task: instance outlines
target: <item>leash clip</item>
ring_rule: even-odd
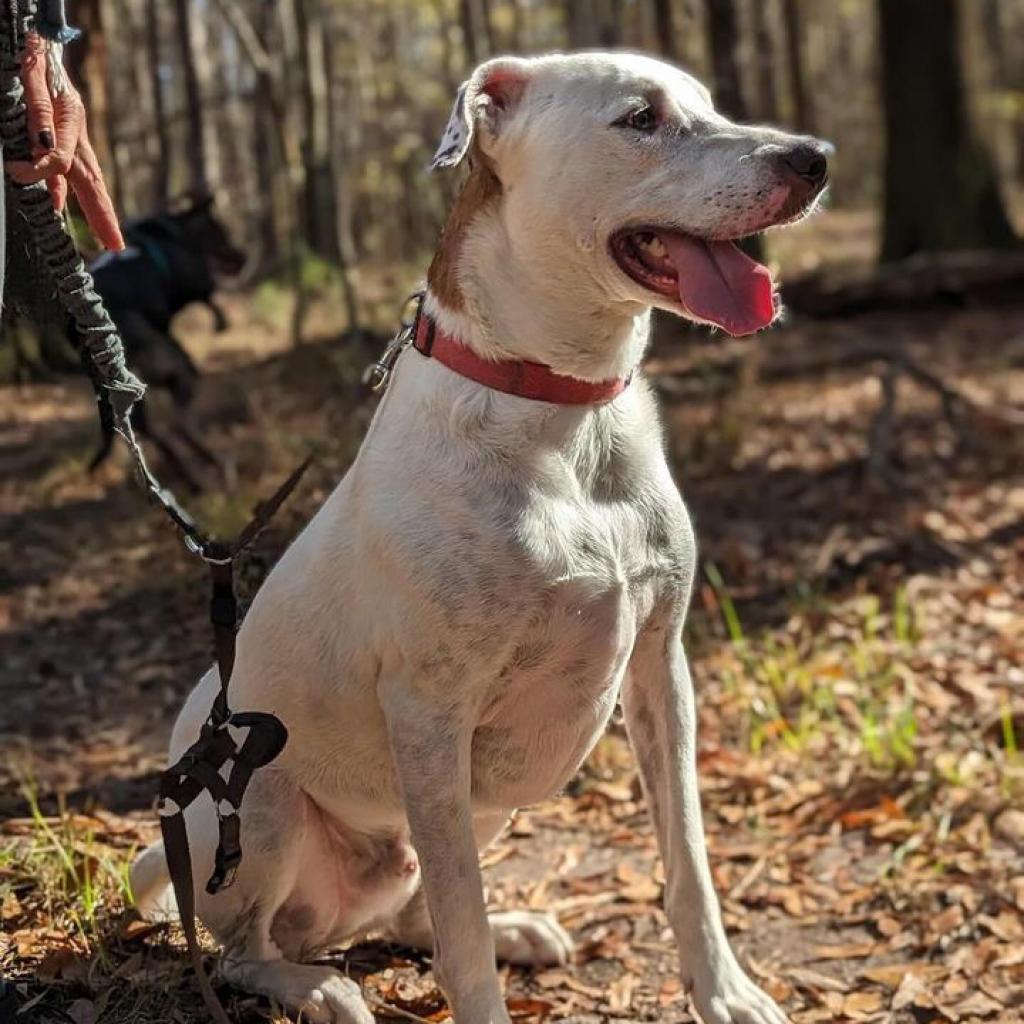
[[[415,302],[415,311],[411,319],[401,319],[399,328],[387,344],[379,359],[368,365],[361,379],[374,393],[382,390],[387,384],[393,372],[395,364],[404,349],[411,343],[422,306],[424,291],[421,287],[410,294],[403,305],[402,312]]]

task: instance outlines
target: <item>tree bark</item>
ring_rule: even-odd
[[[474,66],[493,54],[493,43],[488,6],[485,0],[460,0],[460,25],[463,37],[465,53],[468,67]]]
[[[154,206],[158,208],[166,204],[169,198],[171,149],[167,124],[167,113],[163,81],[161,72],[162,64],[160,21],[159,14],[161,7],[159,0],[147,0],[145,21],[146,25],[146,45],[150,78],[150,86],[153,114],[153,165],[151,179],[152,198]]]
[[[757,96],[754,114],[759,120],[774,121],[778,116],[778,99],[774,71],[776,59],[775,44],[769,21],[769,5],[766,0],[756,0],[751,6],[754,41],[754,65]]]
[[[745,121],[748,116],[746,104],[744,100],[737,56],[739,37],[735,0],[706,0],[708,41],[711,58],[713,82],[712,90],[717,108],[731,118]]]
[[[79,0],[74,9],[74,22],[82,31],[82,37],[67,48],[68,69],[72,79],[78,87],[88,113],[89,137],[113,195],[117,189],[114,158],[110,130],[110,109],[108,91],[108,51],[105,33],[105,19],[104,0]]]
[[[877,0],[881,40],[886,134],[883,261],[899,260],[915,253],[1009,247],[1016,242],[1003,205],[992,161],[973,133],[968,114],[962,77],[956,0]]]
[[[187,110],[187,156],[190,173],[190,191],[199,194],[209,193],[209,184],[207,173],[205,117],[196,58],[198,48],[196,44],[195,13],[191,0],[174,0],[175,20]]]
[[[351,81],[342,77],[339,51],[343,40],[351,47],[352,41],[346,37],[345,30],[334,24],[325,33],[324,67],[328,91],[328,122],[331,177],[334,184],[333,202],[336,257],[340,265],[342,293],[350,329],[358,331],[361,325],[360,311],[355,284],[357,255],[353,232],[354,182],[348,167],[349,156],[358,149],[360,120],[356,89]]]
[[[795,126],[802,132],[813,133],[814,116],[807,90],[802,53],[801,17],[799,7],[799,0],[782,0],[782,4],[786,53],[786,64],[789,74],[789,87],[793,104]]]
[[[749,112],[744,98],[738,60],[739,30],[735,0],[706,0],[708,41],[711,58],[713,82],[713,94],[716,107],[730,118],[739,121],[749,120]],[[763,257],[763,245],[760,236],[751,236],[743,241],[741,247],[752,258],[760,261]]]
[[[672,14],[672,0],[653,0],[653,11],[659,52],[671,60],[678,60],[679,56]]]
[[[308,246],[313,252],[328,258],[336,258],[337,252],[329,147],[328,101],[328,85],[325,61],[325,34],[323,14],[318,5],[307,0],[296,0],[296,10],[303,99],[303,133],[301,146],[305,186],[303,197],[304,232]]]

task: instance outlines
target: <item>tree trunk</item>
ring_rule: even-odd
[[[899,260],[916,253],[1006,247],[1016,242],[1005,212],[992,163],[971,130],[963,87],[956,0],[876,0],[881,38],[886,137],[883,261]]]
[[[769,17],[770,12],[767,0],[756,0],[751,6],[753,21],[755,78],[757,95],[754,114],[759,120],[774,121],[778,116],[778,102],[774,71],[777,57]]]
[[[678,60],[679,56],[672,15],[672,0],[653,0],[653,9],[658,47],[660,53],[670,60]]]
[[[108,95],[107,43],[104,30],[104,0],[79,0],[74,9],[74,22],[83,32],[82,38],[67,48],[68,69],[72,79],[80,91],[88,113],[88,123],[90,140],[112,191],[116,191],[115,168],[110,132],[110,110]]]
[[[355,282],[357,256],[353,231],[353,198],[354,180],[348,170],[349,157],[358,149],[360,120],[356,90],[350,79],[343,79],[340,70],[343,62],[338,58],[344,30],[333,23],[325,33],[324,67],[328,91],[328,120],[330,165],[333,185],[332,205],[335,212],[334,230],[336,239],[335,248],[341,271],[342,293],[350,329],[358,331],[361,325],[360,312]],[[351,46],[351,40],[344,39]]]
[[[474,66],[494,53],[489,14],[489,7],[484,0],[460,0],[460,22],[468,68]]]
[[[712,90],[716,107],[732,119],[747,120],[748,114],[743,95],[737,56],[739,38],[735,0],[706,0],[708,41],[711,58],[713,83]]]
[[[197,50],[196,39],[195,14],[191,0],[175,0],[175,23],[178,39],[187,113],[187,155],[191,181],[189,187],[192,192],[202,194],[210,192],[207,174],[205,117],[196,58]]]
[[[158,208],[166,204],[169,198],[171,149],[167,124],[167,113],[163,81],[161,72],[162,60],[160,40],[161,36],[159,14],[161,7],[159,0],[147,0],[146,17],[146,47],[147,51],[153,114],[153,165],[151,179],[152,202]]]
[[[323,13],[318,5],[307,0],[296,0],[296,9],[303,98],[303,122],[302,155],[305,185],[303,196],[304,233],[310,250],[322,256],[333,259],[337,254],[329,148],[328,99]]]
[[[749,119],[748,109],[744,99],[738,61],[739,33],[735,0],[706,0],[708,41],[711,58],[713,82],[713,94],[716,107],[728,117],[738,121],[745,121]],[[753,259],[759,260],[763,259],[763,245],[759,236],[753,236],[744,240],[741,247]]]
[[[801,16],[797,0],[782,0],[786,54],[786,65],[789,72],[789,85],[794,111],[795,128],[807,133],[813,133],[814,119],[806,84],[802,54]]]

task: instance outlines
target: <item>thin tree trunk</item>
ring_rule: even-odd
[[[328,111],[328,84],[326,72],[323,12],[316,3],[309,0],[296,0],[295,8],[299,41],[303,103],[302,159],[304,164],[303,225],[306,241],[312,251],[328,258],[335,258],[337,254],[330,166]]]
[[[712,90],[717,108],[730,117],[739,120],[746,120],[748,115],[743,95],[737,56],[739,37],[735,0],[706,0],[708,40],[712,66],[713,85]]]
[[[748,110],[743,94],[738,61],[739,31],[735,0],[706,0],[708,41],[711,58],[713,82],[713,93],[716,107],[729,117],[738,121],[749,120]],[[754,236],[745,240],[742,245],[743,250],[754,259],[760,260],[763,255],[763,246],[760,237]]]
[[[956,0],[876,0],[881,36],[886,139],[883,261],[896,260],[921,252],[1008,247],[1016,242],[1004,208],[991,159],[972,132],[965,99],[959,46],[958,15]]]
[[[116,193],[116,171],[110,132],[110,109],[108,93],[108,51],[105,33],[105,0],[79,0],[74,9],[74,21],[83,33],[82,38],[67,49],[69,73],[79,88],[87,110],[90,140],[109,184]]]
[[[679,56],[672,14],[672,0],[653,0],[653,8],[658,46],[660,53],[672,60],[678,60]]]
[[[479,0],[460,0],[460,22],[467,65],[474,66],[483,60],[490,52],[487,43],[487,36],[486,13]]]
[[[153,134],[154,149],[151,182],[153,206],[160,207],[166,204],[169,198],[171,149],[167,124],[167,115],[162,72],[163,68],[160,41],[161,37],[159,12],[162,8],[159,0],[147,0],[145,19],[146,29],[146,46],[153,115]]]
[[[207,175],[205,115],[196,63],[196,33],[194,22],[195,14],[191,0],[174,0],[175,10],[175,26],[177,33],[187,112],[187,156],[190,173],[190,191],[199,194],[209,193],[209,184]]]
[[[789,86],[794,109],[795,126],[800,130],[807,133],[814,133],[814,116],[807,90],[802,53],[801,15],[799,8],[799,0],[782,0],[786,57],[786,64],[789,74]]]
[[[350,329],[360,331],[361,319],[355,283],[357,255],[353,236],[352,223],[354,207],[352,175],[348,173],[347,158],[356,151],[358,144],[359,123],[357,93],[353,83],[343,81],[339,74],[338,52],[341,41],[341,31],[334,25],[325,34],[324,66],[328,92],[328,123],[331,176],[334,186],[332,203],[335,213],[334,225],[337,257],[340,265],[342,292]]]
[[[759,120],[774,121],[778,116],[778,102],[774,71],[776,60],[775,44],[769,21],[770,7],[768,0],[756,0],[751,6],[753,21],[755,78],[757,93],[757,98],[755,115]]]
[[[566,0],[566,18],[569,46],[574,49],[593,47],[599,45],[599,24],[596,0]]]

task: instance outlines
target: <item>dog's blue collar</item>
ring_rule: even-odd
[[[171,267],[166,254],[160,245],[146,238],[144,234],[140,232],[131,238],[131,242],[139,248],[156,266],[159,273],[166,278],[171,277]]]

